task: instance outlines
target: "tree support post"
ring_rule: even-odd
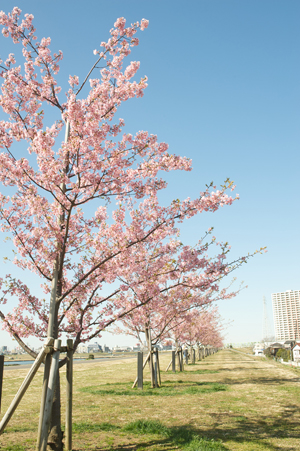
[[[0,435],[3,432],[7,424],[11,418],[14,412],[18,406],[25,393],[41,364],[47,352],[49,352],[49,347],[48,347],[51,342],[53,343],[53,338],[49,338],[46,343],[46,346],[43,346],[29,371],[17,393],[10,405],[0,424]]]
[[[52,357],[50,353],[46,355],[44,370],[42,394],[41,400],[40,413],[37,438],[36,451],[39,451],[40,449],[41,436],[42,428],[44,413],[46,399],[48,383],[51,364]],[[54,344],[54,339],[53,342]]]
[[[167,372],[170,367],[172,363],[172,357],[171,360],[168,365],[165,371]]]
[[[150,371],[151,383],[151,387],[154,388],[155,384],[155,374],[153,362],[153,353],[151,337],[151,329],[149,328],[146,329],[147,332],[146,337],[148,337],[148,341],[149,357]]]
[[[4,355],[0,355],[0,413],[1,411],[1,407],[2,391],[3,379],[4,363]]]
[[[30,384],[42,362],[47,352],[49,352],[49,346],[52,341],[53,344],[53,339],[49,338],[46,343],[46,344],[41,350],[33,364],[22,384],[15,397],[11,403],[9,407],[0,424],[0,434],[2,434],[5,428],[21,400]]]
[[[145,367],[148,361],[149,361],[150,354],[149,351],[143,365],[143,371]],[[138,378],[136,378],[132,386],[133,389],[136,385],[138,381]]]
[[[172,350],[172,372],[175,373],[176,373],[176,363],[175,359],[176,355],[175,357],[176,351],[174,350]]]
[[[56,339],[54,342],[54,351],[52,358],[50,373],[48,383],[43,420],[42,428],[41,437],[40,451],[46,451],[48,435],[49,426],[50,426],[51,415],[53,400],[56,379],[59,368],[59,358],[60,352],[61,340]]]
[[[158,388],[158,351],[157,347],[154,351],[155,360],[154,365],[154,384],[155,388]]]
[[[65,435],[66,438],[65,443],[65,447],[67,451],[72,451],[72,406],[73,384],[73,340],[68,338],[67,343],[67,353],[66,376],[66,412]]]
[[[180,372],[183,372],[184,368],[183,357],[183,350],[181,346],[179,353],[180,357]]]
[[[177,359],[178,369],[179,373],[181,371],[181,367],[180,354],[180,350],[179,346],[176,350],[176,355]]]
[[[143,389],[143,367],[144,369],[143,362],[143,352],[139,351],[138,353],[137,351],[137,381],[138,389],[144,390]],[[147,360],[146,361],[147,363]]]
[[[161,380],[160,367],[159,357],[159,353],[158,349],[156,350],[157,356],[157,363],[158,379],[158,385],[160,388],[161,384]]]

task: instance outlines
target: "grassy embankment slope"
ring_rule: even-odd
[[[73,450],[154,450],[158,451],[178,449],[193,451],[217,450],[255,451],[298,450],[300,433],[300,370],[290,368],[275,362],[253,357],[235,350],[224,350],[193,365],[186,366],[184,373],[162,373],[163,387],[152,391],[146,383],[144,391],[132,390],[131,386],[136,374],[136,362],[135,358],[124,361],[93,361],[74,365],[74,423]],[[34,451],[39,410],[42,370],[40,370],[0,440],[0,451]],[[2,413],[4,413],[28,370],[19,369],[5,370],[4,379]],[[166,368],[171,356],[164,354],[161,359],[162,370]],[[64,368],[61,372],[62,390],[64,394]],[[145,376],[149,381],[149,375],[147,370]],[[64,412],[64,399],[61,406]]]

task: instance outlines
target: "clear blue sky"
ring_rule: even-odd
[[[204,214],[184,224],[182,228],[182,240],[192,245],[208,227],[214,226],[216,238],[231,243],[233,257],[244,255],[261,246],[268,246],[268,253],[254,258],[234,275],[250,287],[233,300],[220,302],[220,311],[225,321],[234,320],[227,333],[226,341],[241,342],[260,340],[262,335],[263,309],[263,295],[267,297],[270,319],[272,323],[271,292],[300,289],[299,272],[299,145],[300,65],[299,61],[300,33],[299,23],[300,3],[294,0],[252,0],[247,2],[238,0],[206,0],[182,1],[166,0],[130,1],[118,0],[60,1],[42,2],[28,0],[14,4],[9,0],[1,0],[1,9],[8,13],[14,5],[34,15],[38,37],[51,36],[53,50],[61,49],[64,54],[61,77],[77,74],[82,79],[95,59],[92,52],[104,40],[117,17],[123,16],[130,22],[145,18],[150,20],[149,29],[139,34],[140,46],[134,50],[129,59],[141,61],[140,76],[148,75],[149,85],[143,98],[127,102],[119,113],[132,133],[142,129],[157,134],[160,141],[168,142],[172,152],[193,158],[193,173],[173,173],[168,176],[169,187],[161,198],[164,204],[175,198],[196,197],[211,180],[220,185],[228,176],[236,183],[240,201],[213,214]],[[8,41],[1,37],[0,51],[2,59],[12,49],[7,47]],[[107,343],[121,342],[119,337],[106,339]],[[10,344],[7,336],[1,333],[1,341]],[[3,272],[12,272],[4,266]]]

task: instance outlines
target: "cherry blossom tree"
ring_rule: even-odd
[[[203,307],[207,307],[215,301],[229,299],[237,295],[241,290],[231,291],[224,288],[220,290],[220,285],[224,277],[228,276],[228,270],[232,271],[238,267],[243,261],[224,263],[225,255],[223,253],[222,266],[216,265],[212,258],[205,258],[199,249],[197,253],[194,248],[188,249],[197,255],[197,264],[194,257],[193,267],[190,266],[190,259],[188,268],[180,266],[181,254],[177,261],[173,259],[166,267],[168,271],[164,276],[160,290],[148,302],[149,296],[146,291],[135,290],[132,294],[135,299],[135,303],[142,306],[129,312],[121,319],[122,327],[118,326],[113,329],[117,333],[124,333],[136,337],[142,344],[145,330],[151,328],[151,346],[172,338],[179,343],[185,343],[182,337],[182,330],[186,329],[185,333],[195,335],[197,327],[188,332],[192,310],[193,314],[200,310],[203,314]],[[211,323],[212,316],[202,315],[201,328],[205,318]],[[177,268],[171,271],[172,264]],[[195,343],[200,340],[194,340]]]
[[[36,355],[23,341],[29,336],[58,338],[64,332],[75,339],[75,350],[80,342],[94,337],[110,324],[154,299],[162,290],[163,279],[161,275],[166,269],[166,259],[159,257],[151,262],[151,270],[145,279],[144,269],[148,262],[146,248],[157,249],[157,255],[163,256],[176,240],[178,223],[203,211],[215,211],[221,206],[231,204],[234,199],[226,192],[235,188],[229,179],[218,190],[210,184],[196,199],[174,200],[169,206],[160,206],[157,197],[158,190],[166,188],[166,183],[159,175],[160,171],[191,170],[191,161],[187,158],[169,154],[167,144],[159,142],[156,136],[141,130],[134,135],[123,132],[124,120],[116,117],[118,107],[124,102],[135,97],[142,97],[147,84],[147,77],[135,78],[140,63],[133,61],[123,68],[124,60],[139,43],[136,33],[148,27],[148,21],[144,19],[128,26],[124,18],[119,18],[110,31],[110,38],[94,51],[95,63],[81,82],[76,74],[69,77],[69,90],[63,95],[59,83],[59,70],[63,55],[61,51],[51,53],[49,37],[38,40],[31,15],[26,13],[22,20],[20,9],[15,7],[11,13],[0,12],[0,22],[3,35],[22,47],[23,64],[18,64],[12,52],[0,64],[2,82],[0,100],[3,118],[0,122],[1,150],[0,181],[4,187],[0,196],[1,232],[12,238],[15,251],[14,264],[25,273],[22,281],[9,274],[0,280],[2,291],[1,304],[10,304],[12,299],[17,300],[17,306],[8,313],[0,312],[4,327],[30,355]],[[52,422],[49,440],[53,449],[62,450],[62,437],[60,425],[59,379],[52,411]],[[26,281],[28,270],[41,281],[45,296],[41,297]],[[133,292],[147,292],[147,297],[139,301],[128,293],[129,289]],[[220,272],[225,270],[221,251],[216,263]],[[193,286],[199,285],[201,276],[194,274],[189,281]],[[187,265],[193,266],[193,255],[190,250],[186,255]],[[176,285],[184,290],[183,279]],[[56,121],[52,120],[56,111]]]
[[[120,325],[114,328],[114,332],[132,335],[142,343],[145,328],[151,328],[151,342],[153,346],[170,337],[170,331],[177,328],[185,319],[189,311],[199,309],[203,312],[203,306],[208,306],[214,302],[231,298],[237,295],[242,287],[232,290],[233,279],[227,288],[221,288],[223,280],[255,254],[240,258],[235,261],[228,261],[229,247],[227,243],[215,243],[215,238],[211,236],[211,229],[204,236],[195,246],[185,246],[178,239],[168,242],[159,250],[156,242],[155,247],[144,244],[143,262],[147,262],[139,273],[129,273],[130,279],[118,278],[127,289],[127,300],[132,299],[132,305],[138,305],[142,308],[134,309],[121,318]],[[217,251],[216,256],[212,255],[214,247]],[[147,283],[141,283],[141,276]],[[154,280],[152,274],[156,275]]]
[[[148,262],[143,268],[142,275],[144,280],[148,280],[148,284],[137,283],[134,279],[138,280],[141,274],[130,274],[130,280],[120,280],[128,289],[127,297],[132,297],[134,306],[139,304],[140,308],[129,311],[121,319],[122,326],[114,327],[114,333],[125,333],[134,337],[142,343],[145,339],[148,347],[148,353],[144,365],[149,361],[151,381],[154,387],[153,346],[172,338],[178,349],[184,344],[209,344],[214,345],[221,342],[216,323],[215,308],[210,310],[210,314],[204,312],[203,308],[218,300],[225,300],[238,295],[240,288],[232,292],[231,283],[228,288],[220,288],[222,280],[246,261],[242,258],[232,262],[227,262],[228,249],[226,244],[218,243],[217,248],[221,246],[221,251],[213,258],[207,254],[210,247],[214,245],[214,239],[209,240],[210,231],[194,247],[186,246],[179,242],[174,241],[163,248],[163,252],[158,252],[157,246],[153,249],[147,248],[148,256],[143,260]],[[153,274],[156,274],[155,285],[153,279]]]
[[[211,346],[217,348],[219,348],[223,346],[222,332],[224,328],[220,316],[218,312],[218,308],[216,306],[212,307],[204,308],[200,310],[194,309],[187,312],[184,321],[178,321],[175,327],[171,330],[170,337],[181,345],[192,346],[196,345]]]

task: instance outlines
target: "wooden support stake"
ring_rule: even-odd
[[[65,447],[66,451],[72,451],[72,406],[73,384],[73,340],[68,338],[67,343],[67,353],[66,376],[66,412],[65,435],[66,438],[65,443]]]
[[[172,350],[172,372],[175,373],[176,373],[176,359],[175,361],[176,354],[175,356],[176,352],[175,350]]]
[[[1,407],[2,391],[3,379],[4,363],[4,355],[0,355],[0,413],[1,411]]]
[[[188,350],[186,347],[185,352],[185,363],[188,364]]]
[[[178,371],[180,371],[180,361],[179,348],[176,348],[175,355],[175,371],[176,369],[176,358],[177,360]]]
[[[192,358],[192,363],[195,364],[195,349],[193,348],[191,348]]]
[[[143,351],[142,353],[141,351],[137,353],[137,379],[138,389],[144,390],[143,389],[143,370],[144,366],[143,365]]]
[[[160,388],[161,385],[161,380],[160,367],[159,356],[159,352],[157,348],[157,363],[158,379],[158,384]]]
[[[48,432],[50,424],[52,407],[55,387],[56,379],[59,369],[59,360],[61,340],[56,339],[54,343],[54,348],[55,352],[53,353],[51,366],[48,384],[43,421],[42,427],[41,438],[41,442],[40,451],[46,451],[48,435]]]
[[[150,352],[148,353],[143,365],[143,371],[148,361],[150,356]],[[136,385],[138,381],[138,379],[137,377],[133,384],[132,388],[134,388]]]
[[[46,353],[44,347],[43,347],[37,357],[27,375],[24,380],[15,397],[11,403],[9,407],[0,424],[0,434],[2,434],[5,428],[21,400],[30,384],[44,358]],[[54,340],[50,337],[47,341],[46,347],[49,345],[49,340]]]
[[[167,372],[170,367],[172,363],[172,357],[171,360],[168,365],[165,371]]]
[[[0,355],[0,413],[1,411],[1,407],[2,391],[3,379],[4,363],[4,355]]]
[[[50,353],[46,355],[44,370],[42,393],[40,411],[39,423],[38,428],[37,442],[36,447],[36,451],[39,451],[40,449],[41,436],[44,413],[47,391],[48,383],[50,370],[52,357]]]
[[[151,338],[151,331],[152,330],[148,329],[148,348],[150,353],[149,358],[150,368],[151,386],[153,389],[155,385],[154,362],[153,361],[153,352]]]
[[[155,388],[158,388],[158,374],[157,376],[158,368],[157,353],[157,349],[155,349],[154,354],[155,358],[154,367],[154,384]]]

